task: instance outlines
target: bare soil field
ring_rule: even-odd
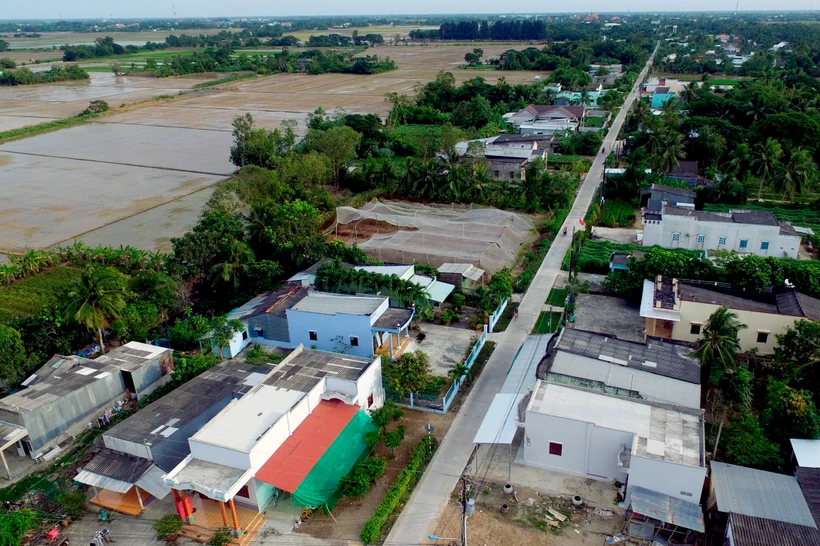
[[[26,248],[51,246],[80,236],[88,242],[116,245],[129,244],[154,250],[168,250],[170,238],[181,235],[194,224],[210,192],[201,191],[233,172],[228,161],[233,117],[250,111],[260,127],[274,127],[287,118],[298,121],[297,131],[303,133],[306,115],[320,106],[329,112],[342,107],[346,112],[387,114],[390,107],[384,96],[390,92],[413,94],[415,86],[434,79],[440,70],[452,71],[458,82],[480,76],[493,83],[502,76],[511,83],[527,83],[548,73],[461,70],[464,54],[472,50],[472,45],[438,46],[382,46],[366,52],[395,59],[400,69],[388,73],[366,76],[343,74],[279,74],[193,92],[194,84],[219,77],[211,74],[161,79],[92,72],[90,81],[0,89],[0,129],[10,129],[76,115],[95,99],[104,99],[113,107],[133,105],[90,124],[40,135],[0,146],[0,158],[4,176],[15,183],[0,185],[0,251],[19,251]],[[485,58],[496,57],[512,45],[484,45]],[[178,95],[181,91],[188,94],[170,101],[150,101],[160,95]]]

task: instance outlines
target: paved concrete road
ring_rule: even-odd
[[[552,244],[531,285],[519,305],[519,317],[513,320],[505,332],[494,336],[497,346],[492,356],[442,442],[438,451],[402,512],[384,544],[394,546],[429,543],[428,536],[433,533],[436,523],[457,483],[473,449],[473,439],[490,404],[502,385],[515,354],[536,322],[548,293],[560,271],[561,262],[570,245],[570,237],[559,235]],[[569,230],[580,227],[579,220],[584,217],[602,177],[605,157],[599,153],[581,186],[565,223]],[[652,65],[654,52],[632,89],[604,141],[605,149],[610,150],[614,145],[626,115],[639,93],[641,83]]]

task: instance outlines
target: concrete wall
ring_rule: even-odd
[[[689,502],[699,503],[706,475],[706,469],[702,467],[695,467],[664,461],[635,456],[631,456],[626,503],[628,506],[631,488],[638,486]]]
[[[797,258],[800,237],[779,235],[780,226],[757,225],[720,222],[696,221],[693,217],[665,214],[661,221],[643,220],[643,246],[659,245],[666,248],[681,248],[695,250],[723,250],[767,256]],[[768,249],[761,249],[762,242],[769,242]],[[705,235],[704,242],[698,243],[698,235]],[[719,244],[721,236],[727,238],[724,245]],[[680,234],[679,240],[674,241],[673,237],[675,233]],[[741,248],[741,240],[747,241],[745,248]]]
[[[367,357],[373,356],[371,317],[360,315],[347,315],[343,314],[329,315],[310,313],[291,309],[287,312],[291,343],[294,347],[302,344],[308,348],[314,348],[331,352],[340,352],[353,355]],[[355,347],[350,345],[350,336],[358,337],[359,345]],[[318,340],[310,340],[309,331],[316,331]]]
[[[261,511],[265,509],[265,508],[277,492],[277,488],[264,482],[256,480],[252,480],[255,488],[256,494],[257,509]]]
[[[247,325],[245,325],[245,329],[235,334],[231,340],[228,347],[223,348],[222,358],[231,359],[237,355],[249,345],[253,341],[248,330]],[[212,347],[215,353],[218,353],[219,349],[216,345],[212,344]]]
[[[624,481],[627,475],[619,469],[617,463],[622,444],[631,445],[634,434],[597,427],[593,424],[528,412],[526,418],[526,427],[523,459],[525,464],[592,478]],[[562,456],[549,455],[549,442],[562,443]]]
[[[524,178],[524,167],[519,163],[508,161],[495,161],[491,159],[487,161],[487,172],[492,178],[500,180],[520,180]],[[498,176],[495,175],[497,171]]]
[[[130,373],[135,387],[138,398],[148,395],[156,388],[170,381],[173,368],[173,363],[171,353],[171,351],[161,354],[158,358],[143,366],[130,372],[124,371],[121,373]]]
[[[789,316],[732,309],[741,323],[748,327],[740,330],[738,334],[741,351],[757,349],[760,354],[773,354],[777,345],[776,335],[785,333],[800,317]],[[682,301],[680,307],[681,321],[672,323],[672,339],[691,342],[695,342],[702,336],[690,333],[692,323],[704,324],[719,307],[718,305],[696,302]],[[766,343],[757,343],[757,336],[760,331],[770,332]]]
[[[65,395],[42,407],[22,415],[24,424],[28,431],[34,455],[53,443],[61,433],[66,432],[70,434],[78,432],[86,428],[87,424],[124,396],[125,387],[122,374],[115,369],[107,377],[96,380],[83,388]]]

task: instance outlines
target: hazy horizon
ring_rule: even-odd
[[[645,0],[626,0],[614,10],[611,3],[600,0],[575,1],[564,3],[560,11],[544,12],[497,12],[497,3],[489,0],[417,0],[409,11],[406,2],[389,1],[376,3],[363,0],[352,0],[343,3],[327,0],[316,0],[307,7],[303,4],[272,9],[269,3],[258,0],[234,0],[227,14],[224,3],[213,0],[151,0],[123,2],[117,5],[99,0],[77,0],[70,4],[53,0],[38,0],[30,3],[20,2],[5,6],[2,20],[48,19],[118,19],[174,18],[174,10],[177,18],[226,18],[339,16],[478,15],[502,15],[597,12],[602,13],[623,13],[631,11],[638,13],[676,13],[735,12],[736,0],[694,0],[686,5],[686,11],[674,4],[668,9],[659,10],[656,5]],[[770,11],[810,11],[813,7],[812,0],[786,0],[786,5],[773,6],[761,0],[740,0],[740,12]]]

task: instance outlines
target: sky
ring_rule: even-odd
[[[179,17],[222,17],[257,16],[282,17],[302,15],[353,15],[499,13],[499,6],[505,5],[495,0],[365,0],[310,0],[306,2],[272,2],[268,0],[142,0],[73,0],[69,2],[62,0],[0,0],[0,19],[37,19],[123,18],[173,17],[173,5]],[[620,0],[614,3],[610,0],[566,0],[553,6],[564,12],[658,11],[660,3],[648,0]],[[812,10],[814,0],[740,0],[740,10]],[[663,8],[668,10],[709,11],[735,11],[735,0],[690,0],[682,3],[663,3]],[[538,9],[549,10],[549,3],[538,4]],[[519,9],[525,4],[518,4]]]

